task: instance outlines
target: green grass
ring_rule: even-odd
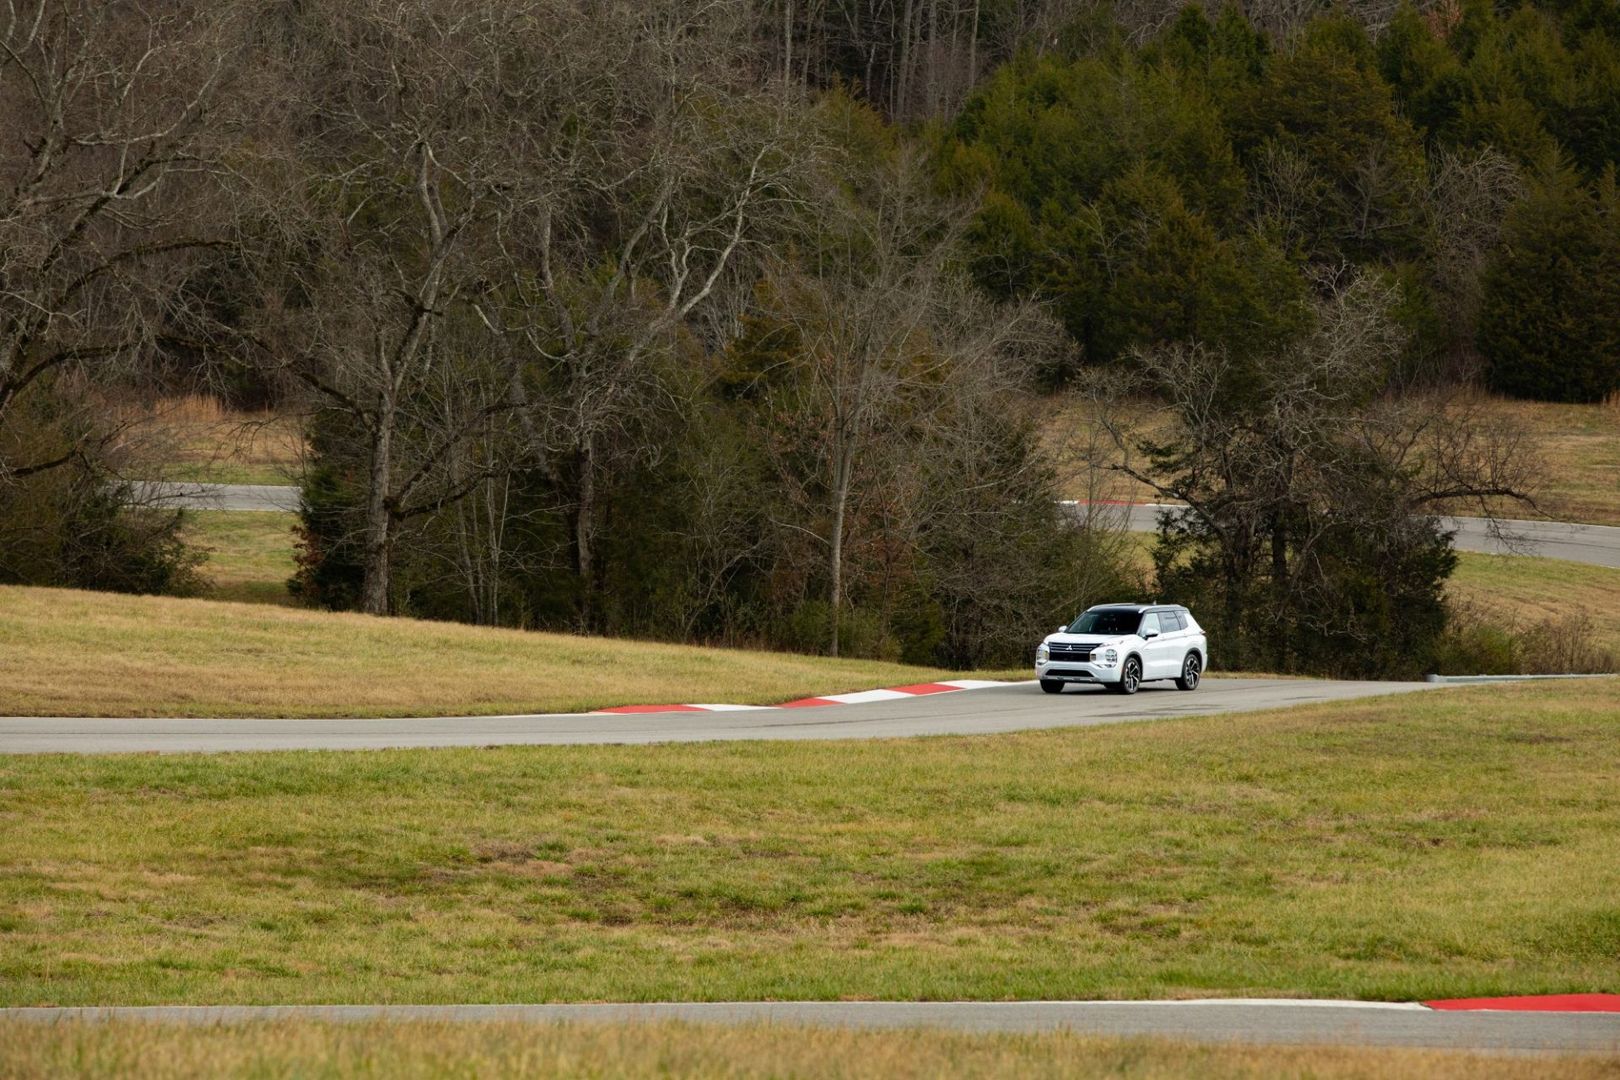
[[[1526,624],[1582,613],[1590,615],[1599,645],[1612,651],[1620,651],[1620,569],[1543,558],[1472,553],[1459,553],[1459,563],[1449,587],[1451,595],[1514,618]]]
[[[858,742],[0,759],[0,1003],[15,1004],[901,998],[921,1000],[1276,995],[1387,999],[1620,990],[1620,680],[1448,690],[1297,710],[995,737]]]
[[[888,1080],[907,1077],[1014,1078],[1072,1078],[1262,1080],[1283,1076],[1336,1080],[1415,1076],[1431,1080],[1473,1080],[1487,1074],[1500,1080],[1533,1080],[1554,1067],[1562,1080],[1599,1080],[1620,1075],[1620,1058],[1517,1059],[1446,1051],[1194,1045],[1147,1039],[1100,1039],[1059,1032],[1032,1035],[970,1034],[935,1031],[850,1031],[768,1026],[719,1027],[676,1024],[582,1025],[467,1024],[463,1025],[278,1023],[243,1026],[62,1025],[48,1029],[0,1023],[0,1053],[8,1078],[40,1077],[346,1077],[419,1078],[490,1076],[714,1078],[778,1077]]]
[[[173,482],[285,486],[298,484],[297,467],[289,464],[255,463],[226,460],[214,461],[204,460],[182,461],[175,461],[163,470],[163,478]]]
[[[0,586],[0,715],[288,717],[487,714],[584,711],[623,704],[685,702],[775,703],[805,696],[962,677],[966,674],[874,661],[673,645],[223,602]]]
[[[295,571],[293,528],[298,520],[295,514],[268,512],[199,511],[188,513],[185,539],[208,554],[201,573],[211,582],[210,598],[240,602],[286,605],[293,603],[286,584]]]

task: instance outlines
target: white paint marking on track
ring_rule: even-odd
[[[898,700],[914,696],[903,691],[891,689],[874,689],[872,690],[842,694],[816,695],[822,700],[844,704],[858,704],[885,701]]]
[[[958,691],[1033,684],[1034,679],[1023,683],[969,679],[943,681],[917,685],[934,689],[883,688],[837,694],[818,695],[785,705],[751,705],[716,703],[688,703],[657,705],[629,705],[597,710],[590,715],[604,715],[655,712],[659,710],[724,712],[774,710],[792,707],[868,704],[909,699]]]

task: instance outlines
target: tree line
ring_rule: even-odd
[[[137,506],[130,446],[112,405],[153,388],[198,385],[309,417],[297,594],[311,604],[480,622],[886,656],[959,666],[1021,660],[1031,638],[1082,604],[1156,589],[1218,611],[1234,658],[1288,668],[1381,672],[1424,662],[1447,627],[1440,589],[1452,563],[1434,510],[1526,495],[1530,457],[1520,437],[1460,410],[1442,391],[1478,377],[1511,392],[1584,400],[1608,392],[1619,315],[1599,317],[1613,267],[1610,17],[1602,5],[1256,5],[1220,8],[1018,0],[717,0],[713,4],[436,0],[143,5],[41,0],[0,15],[0,578],[175,592],[196,580],[174,516]],[[1056,503],[1065,482],[1045,412],[1085,395],[1095,460],[1188,505],[1164,523],[1151,582],[1097,514],[1078,528]],[[1139,430],[1120,403],[1145,399],[1169,418]]]

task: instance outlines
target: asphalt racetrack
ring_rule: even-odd
[[[640,744],[729,740],[815,740],[982,734],[1105,724],[1286,707],[1432,689],[1431,684],[1258,678],[1210,678],[1194,692],[1178,692],[1172,683],[1150,684],[1130,698],[1109,693],[1098,687],[1071,687],[1059,695],[1043,694],[1032,681],[896,700],[798,709],[755,709],[738,711],[369,719],[264,719],[0,718],[0,753],[212,752],[311,749],[339,750],[508,745]]]
[[[1620,1048],[1620,1013],[1448,1012],[1400,1003],[1226,999],[1197,1001],[1101,1002],[754,1002],[512,1005],[436,1005],[176,1006],[0,1009],[0,1021],[44,1024],[112,1021],[185,1024],[228,1024],[296,1020],[344,1023],[415,1022],[643,1023],[669,1020],[703,1024],[767,1023],[870,1029],[929,1028],[973,1032],[1029,1033],[1060,1030],[1105,1037],[1164,1037],[1214,1043],[1305,1044],[1427,1048],[1528,1054],[1613,1053]]]

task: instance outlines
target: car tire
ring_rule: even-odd
[[[1064,680],[1046,679],[1039,680],[1041,690],[1049,694],[1057,694],[1062,692],[1064,685]]]
[[[1202,667],[1201,658],[1197,652],[1189,652],[1184,660],[1181,674],[1176,681],[1177,688],[1183,691],[1191,691],[1196,690],[1201,680]]]
[[[1140,658],[1134,656],[1128,656],[1122,665],[1120,680],[1116,683],[1112,684],[1112,688],[1118,693],[1125,695],[1135,694],[1140,688],[1142,680],[1142,670]]]

